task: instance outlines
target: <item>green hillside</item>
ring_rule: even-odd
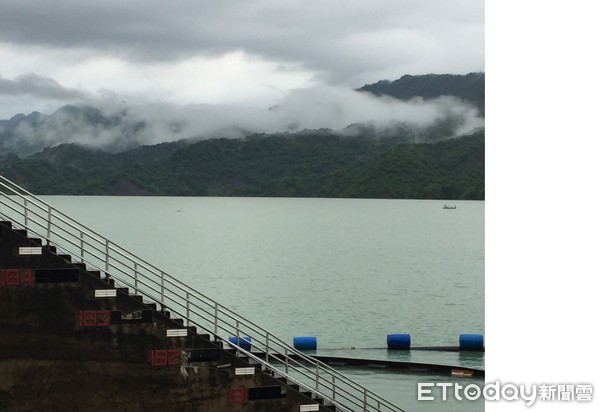
[[[137,195],[319,197],[466,199],[484,199],[484,132],[480,131],[471,135],[436,143],[418,144],[406,144],[392,138],[375,140],[365,137],[346,137],[327,131],[305,132],[294,134],[257,135],[239,139],[213,139],[190,143],[181,142],[142,147],[116,154],[112,154],[73,144],[60,145],[23,159],[14,159],[0,169],[2,174],[38,194]]]

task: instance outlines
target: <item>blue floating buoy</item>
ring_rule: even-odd
[[[251,339],[249,336],[235,337],[237,336],[233,336],[229,337],[229,342],[230,342],[242,348],[242,349],[249,350],[251,349]]]
[[[411,343],[411,339],[410,334],[387,334],[387,345],[388,349],[410,349]]]
[[[295,349],[302,350],[316,350],[317,348],[317,338],[313,336],[303,336],[299,337],[294,337],[293,340],[293,345]]]
[[[459,346],[461,350],[484,350],[484,340],[483,335],[479,334],[461,334],[459,337]]]

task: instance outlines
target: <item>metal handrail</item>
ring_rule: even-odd
[[[167,310],[186,320],[187,326],[194,326],[212,335],[214,339],[226,342],[240,354],[244,355],[276,374],[283,377],[329,402],[342,410],[353,411],[382,411],[403,412],[403,410],[322,362],[304,354],[263,328],[168,274],[59,211],[21,187],[0,175],[0,203],[14,213],[0,211],[0,215],[54,244],[67,253],[114,279],[117,285],[129,287],[142,296],[161,305],[161,310]],[[241,341],[249,335],[252,348],[264,354],[264,359],[243,347]],[[228,341],[228,336],[235,336],[238,344]]]

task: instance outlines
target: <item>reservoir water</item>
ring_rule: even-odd
[[[392,333],[410,333],[413,346],[457,346],[460,333],[484,333],[484,203],[479,201],[451,201],[457,209],[443,209],[444,201],[417,200],[313,199],[291,198],[129,197],[43,196],[44,200],[94,230],[291,343],[294,336],[312,335],[318,338],[318,355],[324,355],[397,360],[484,368],[484,354],[477,353],[417,351],[399,352],[386,350],[386,335]],[[437,410],[480,411],[484,409],[483,401],[417,402],[417,382],[437,382],[484,383],[476,380],[363,369],[344,369],[349,376],[408,411],[433,411]]]

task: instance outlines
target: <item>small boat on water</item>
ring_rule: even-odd
[[[456,209],[456,205],[450,206],[449,206],[445,204],[443,207],[443,209]]]

